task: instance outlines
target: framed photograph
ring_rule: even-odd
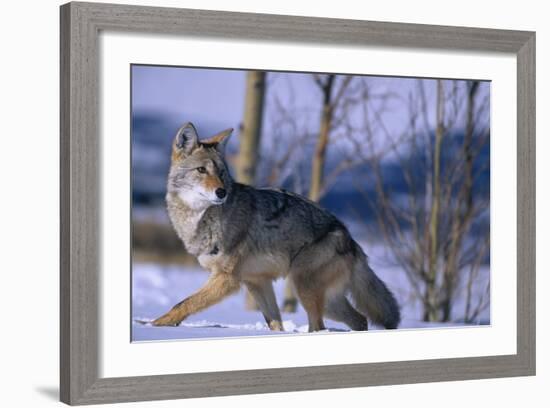
[[[529,32],[89,3],[69,3],[61,7],[61,401],[71,405],[306,390],[528,375],[535,375],[535,33]]]

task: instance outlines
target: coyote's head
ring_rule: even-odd
[[[199,141],[196,129],[192,123],[186,123],[178,131],[174,139],[172,147],[172,158],[167,187],[168,193],[177,194],[181,200],[193,209],[204,209],[212,205],[219,205],[224,203],[231,191],[232,180],[223,157],[225,146],[228,139],[232,132],[232,128],[225,130],[205,140]]]

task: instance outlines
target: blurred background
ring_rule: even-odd
[[[401,306],[404,328],[490,324],[490,83],[481,81],[406,78],[132,65],[132,314],[134,319],[153,320],[199,287],[208,277],[193,257],[188,255],[169,224],[164,199],[172,138],[183,122],[192,121],[203,139],[231,126],[235,129],[227,149],[227,159],[235,180],[259,187],[281,187],[309,197],[341,218],[368,255],[372,267],[396,295]],[[133,340],[269,334],[253,302],[244,291],[211,309],[190,318],[177,328],[156,328],[133,324]],[[275,287],[284,315],[285,330],[302,332],[307,321],[289,286],[280,280]],[[328,326],[335,330],[346,329],[333,321]]]

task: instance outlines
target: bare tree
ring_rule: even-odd
[[[473,286],[489,248],[489,228],[481,224],[489,203],[484,197],[474,197],[474,183],[489,163],[480,155],[488,140],[488,125],[481,115],[487,111],[487,103],[479,103],[478,97],[479,81],[467,82],[463,93],[455,80],[446,92],[442,81],[436,81],[435,109],[436,125],[434,133],[419,130],[419,122],[426,122],[428,105],[423,92],[409,95],[409,125],[400,136],[385,132],[384,139],[406,185],[405,201],[392,192],[385,178],[381,162],[385,154],[374,143],[374,126],[384,130],[382,117],[367,97],[364,102],[365,127],[361,130],[367,135],[368,152],[361,155],[369,168],[370,181],[374,187],[374,196],[358,185],[375,215],[378,228],[394,261],[402,268],[411,286],[414,296],[423,306],[422,318],[427,321],[447,321],[451,318],[453,305],[458,291],[463,289],[466,300],[464,320],[473,322],[488,305],[489,290],[474,295]],[[456,147],[457,136],[449,134],[449,129],[455,128],[463,122],[462,146]],[[431,182],[429,186],[424,183],[427,177]],[[363,152],[358,142],[357,152]],[[458,114],[464,107],[465,115]],[[426,155],[427,143],[431,147]],[[473,232],[476,224],[478,231]]]
[[[251,185],[255,184],[258,156],[262,126],[265,89],[266,72],[260,71],[250,71],[247,73],[246,84],[245,105],[243,122],[239,142],[239,151],[236,160],[236,165],[237,181],[246,184]],[[251,294],[247,291],[246,300],[246,308],[256,310],[257,306]]]
[[[475,103],[477,92],[479,88],[479,81],[473,81],[467,84],[467,95],[466,120],[462,150],[463,166],[463,180],[457,198],[457,203],[454,208],[450,222],[450,234],[448,243],[444,249],[445,264],[443,274],[443,291],[445,292],[442,301],[442,320],[447,321],[450,319],[453,294],[458,282],[459,267],[458,263],[463,242],[475,210],[473,193],[474,171],[474,125]],[[478,251],[478,256],[484,254],[485,249],[485,242],[482,250]],[[470,311],[466,310],[466,317],[468,317]],[[478,264],[481,259],[473,264]],[[488,241],[488,233],[486,238]]]
[[[331,99],[332,91],[334,84],[335,75],[326,75],[325,81],[316,76],[316,80],[322,92],[323,97],[321,119],[319,135],[312,162],[310,187],[309,192],[309,198],[313,201],[317,201],[320,193],[325,163],[326,151],[329,140],[329,134],[333,117],[334,107]]]
[[[324,174],[326,158],[326,152],[330,139],[330,133],[333,126],[335,112],[339,105],[350,83],[352,76],[343,76],[338,88],[335,93],[337,75],[332,74],[324,76],[314,75],[315,81],[322,93],[322,100],[321,117],[318,137],[312,162],[310,187],[308,196],[313,201],[319,201],[323,186]]]
[[[250,185],[254,185],[255,181],[259,145],[262,127],[265,86],[266,73],[262,71],[251,71],[247,72],[244,116],[239,142],[239,151],[236,162],[237,180],[242,183]]]
[[[437,80],[436,119],[437,117],[433,157],[433,183],[429,224],[429,263],[427,276],[425,280],[426,288],[426,306],[424,320],[429,321],[437,321],[438,296],[436,283],[437,275],[438,247],[439,215],[441,187],[440,181],[441,148],[445,131],[444,126],[445,104],[443,92],[443,85],[441,80]]]

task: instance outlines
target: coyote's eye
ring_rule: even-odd
[[[202,174],[206,173],[206,168],[202,166],[200,168],[199,166],[196,170],[200,173]]]

